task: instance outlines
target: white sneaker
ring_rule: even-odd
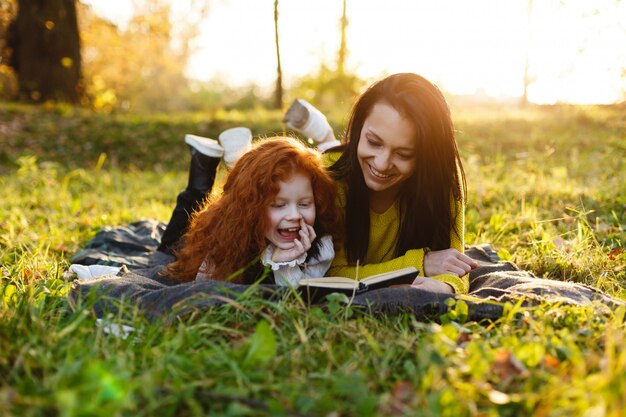
[[[231,128],[224,131],[219,135],[219,141],[224,150],[223,158],[226,165],[229,169],[232,168],[240,157],[251,148],[252,136],[250,129],[243,127],[234,127],[236,128]]]
[[[216,140],[195,135],[189,134],[185,134],[185,141],[188,145],[192,147],[202,154],[210,157],[221,158],[224,154],[224,149]]]
[[[71,264],[68,271],[75,273],[80,280],[89,280],[94,279],[98,277],[109,275],[114,276],[118,274],[121,269],[120,267],[116,267],[103,265],[89,265]]]
[[[328,122],[326,116],[305,100],[301,99],[295,99],[283,117],[283,121],[289,129],[299,131],[307,137],[313,139],[318,145],[329,140],[335,140],[332,128]]]

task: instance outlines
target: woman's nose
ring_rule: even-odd
[[[376,155],[375,159],[375,168],[380,171],[385,171],[389,168],[391,164],[391,160],[389,152],[385,151],[383,151]]]

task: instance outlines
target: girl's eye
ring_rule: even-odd
[[[299,206],[303,208],[307,208],[311,206],[312,204],[312,202],[308,201],[303,201],[305,202],[301,202],[300,201]]]
[[[283,203],[275,202],[270,205],[270,207],[275,208],[281,208],[285,206],[285,203]]]

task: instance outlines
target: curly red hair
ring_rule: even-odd
[[[320,237],[329,234],[337,240],[342,229],[342,213],[336,206],[336,185],[323,166],[319,154],[295,139],[286,137],[273,137],[257,142],[252,149],[242,156],[228,176],[222,194],[215,199],[206,201],[202,208],[193,215],[188,232],[184,236],[182,249],[176,253],[178,259],[167,267],[168,274],[182,281],[193,281],[199,271],[208,274],[213,279],[242,283],[245,279],[241,273],[267,246],[265,232],[269,226],[267,209],[279,191],[279,182],[288,180],[295,172],[302,172],[310,178],[315,200],[316,216],[314,227],[317,237],[309,251],[309,258],[317,254]]]

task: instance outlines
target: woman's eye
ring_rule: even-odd
[[[400,159],[404,160],[408,160],[412,158],[412,155],[408,154],[397,154]]]
[[[381,144],[379,142],[369,139],[367,141],[370,146],[375,147],[381,146]]]

